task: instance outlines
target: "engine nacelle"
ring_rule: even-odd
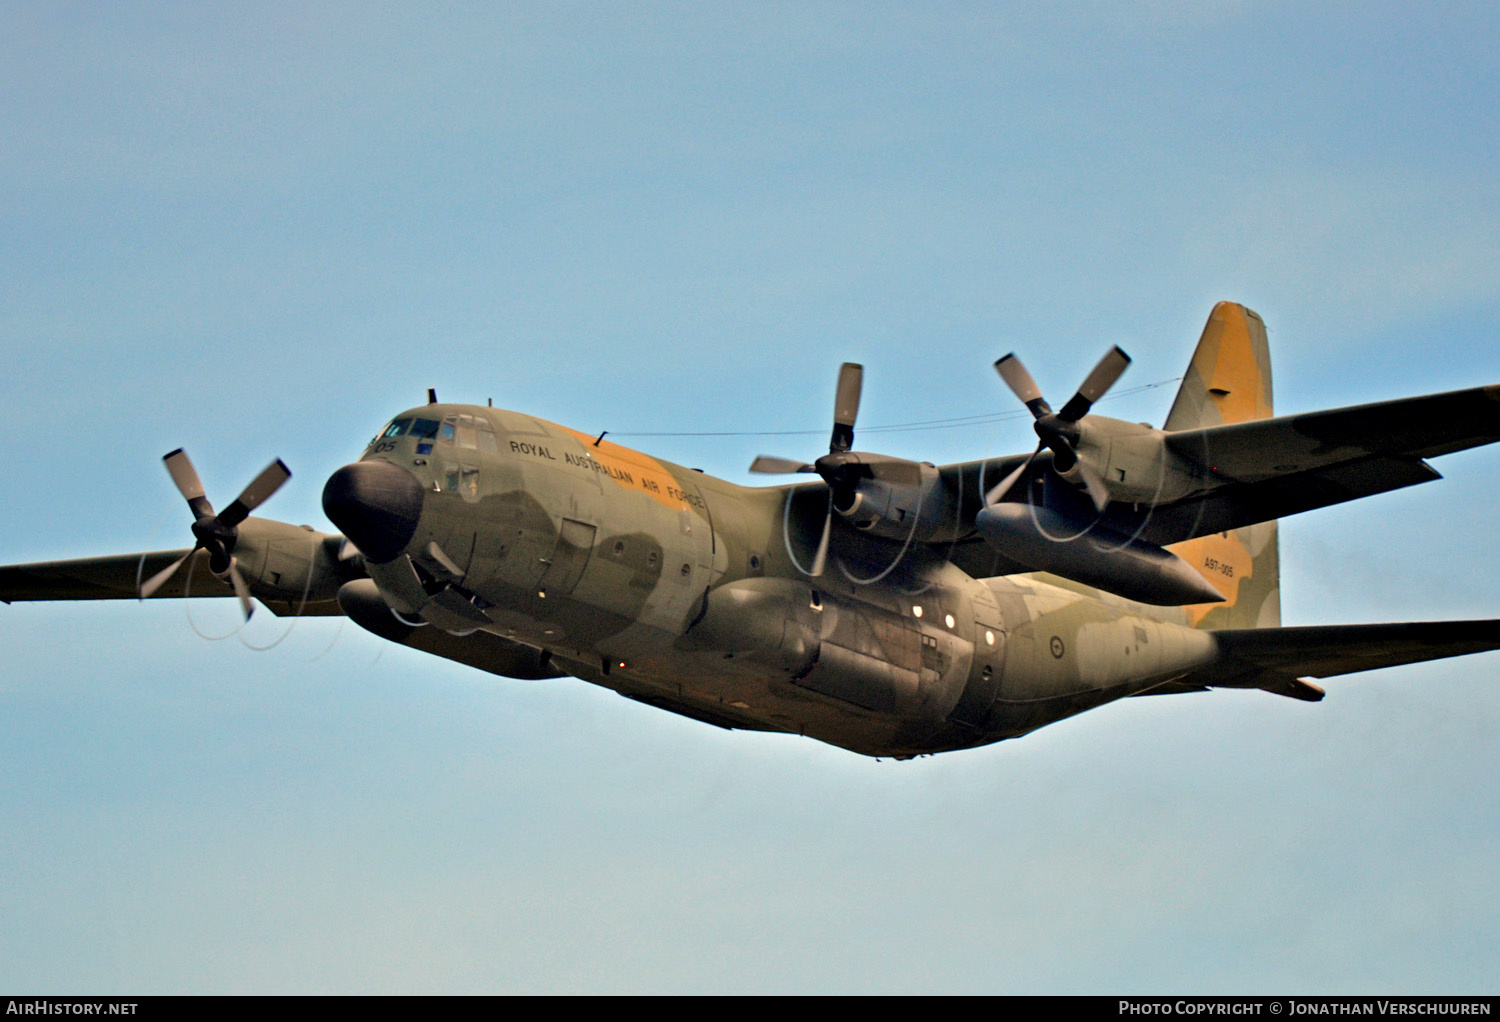
[[[948,493],[935,466],[860,453],[860,461],[878,471],[882,463],[902,466],[906,474],[916,472],[919,478],[910,482],[870,477],[860,478],[850,496],[835,492],[834,509],[855,528],[885,538],[904,541],[910,536],[914,542],[932,541],[943,528],[951,529],[954,522],[954,510]]]
[[[356,568],[337,559],[342,539],[304,527],[250,516],[238,526],[236,541],[231,549],[240,571],[259,598],[290,601],[293,605],[333,600],[339,587]],[[214,574],[222,580],[227,580],[227,571]]]
[[[1175,454],[1166,442],[1168,434],[1147,425],[1094,415],[1087,417],[1078,424],[1077,455],[1080,462],[1085,462],[1104,480],[1111,502],[1138,504],[1167,503],[1197,491],[1201,485],[1200,472]],[[1057,473],[1078,487],[1083,485],[1077,464]]]

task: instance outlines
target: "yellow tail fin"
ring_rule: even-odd
[[[1256,313],[1236,303],[1219,302],[1212,311],[1164,426],[1167,431],[1186,430],[1272,417],[1273,407],[1270,359],[1264,323]],[[1225,602],[1186,608],[1195,627],[1214,629],[1277,627],[1280,623],[1278,534],[1275,520],[1175,544],[1171,550],[1195,567],[1225,596]]]

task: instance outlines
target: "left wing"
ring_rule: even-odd
[[[1285,474],[1308,471],[1375,456],[1417,459],[1439,456],[1500,440],[1500,384],[1317,412],[1249,421],[1169,433],[1167,448],[1180,457],[1238,481],[1253,482]]]
[[[1318,412],[1166,433],[1164,451],[1176,469],[1200,480],[1193,492],[1155,506],[1109,503],[1100,523],[1119,534],[1163,546],[1442,478],[1424,459],[1500,441],[1500,384]],[[962,496],[963,520],[970,523],[981,506],[984,486],[992,486],[1022,461],[1022,455],[1001,459],[950,465],[940,469],[946,488]],[[1002,574],[1007,568],[973,535],[955,550],[952,559],[971,574]]]
[[[1199,469],[1212,484],[1205,491],[1142,514],[1110,515],[1115,527],[1131,530],[1149,515],[1141,538],[1165,545],[1441,478],[1423,459],[1500,441],[1500,386],[1487,386],[1439,394],[1170,433],[1165,442],[1173,458]]]

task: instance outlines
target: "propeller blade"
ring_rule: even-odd
[[[1104,357],[1091,372],[1077,392],[1064,406],[1057,415],[1062,421],[1075,422],[1088,413],[1091,407],[1119,378],[1132,362],[1129,356],[1116,345]]]
[[[853,428],[856,421],[862,388],[863,365],[845,362],[841,367],[837,386],[834,416],[834,425],[830,442],[830,453],[850,450],[853,442]]]
[[[140,599],[145,600],[156,592],[200,549],[208,551],[210,568],[222,578],[226,572],[238,598],[247,622],[254,611],[248,586],[229,551],[235,547],[236,528],[257,507],[277,491],[290,478],[291,472],[279,458],[259,474],[231,505],[217,516],[207,498],[200,478],[184,450],[179,448],[164,456],[163,461],[175,485],[196,517],[191,528],[198,542],[188,553],[147,580],[140,587]],[[341,549],[340,560],[345,558]]]
[[[1014,353],[1010,353],[995,362],[994,367],[1009,388],[1031,411],[1035,419],[1051,413],[1052,409],[1043,397],[1034,380]]]
[[[831,494],[828,511],[823,530],[810,572],[810,577],[821,577],[824,573],[833,523],[834,511]]]
[[[181,447],[164,456],[163,461],[175,485],[188,504],[196,518],[211,517],[215,514],[211,504],[206,498],[203,485],[190,460]]]
[[[181,447],[164,456],[163,460],[170,475],[183,497],[190,502],[205,495],[204,487],[190,460]]]
[[[246,582],[238,570],[236,558],[231,557],[228,570],[231,583],[239,600],[246,622],[250,620],[254,609]]]
[[[842,363],[837,386],[834,422],[841,425],[846,425],[852,428],[856,421],[862,388],[862,365],[854,363]]]
[[[195,546],[192,550],[144,582],[140,588],[139,597],[142,601],[154,594],[200,547]]]
[[[1088,463],[1080,459],[1077,463],[1077,469],[1098,512],[1102,513],[1110,502],[1110,496],[1106,482]]]
[[[1044,448],[1046,444],[1040,444],[1034,452],[1029,456],[1011,473],[985,495],[985,505],[989,506],[998,503],[1003,499],[1022,477]]]
[[[218,516],[219,524],[232,528],[241,523],[251,512],[278,490],[292,474],[281,460],[277,459],[249,484],[236,500]]]
[[[791,459],[762,455],[755,458],[748,471],[764,474],[781,474],[813,472],[817,470],[813,465]]]

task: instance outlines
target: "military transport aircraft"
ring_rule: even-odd
[[[430,401],[392,417],[356,463],[338,469],[325,484],[322,503],[339,536],[251,515],[291,474],[277,460],[225,509],[216,512],[185,452],[168,453],[165,466],[192,511],[192,549],[0,567],[0,601],[237,596],[247,617],[256,599],[279,615],[344,615],[383,638],[510,678],[576,677],[716,726],[798,733],[869,755],[905,758],[1008,739],[1120,697],[1246,687],[1311,701],[1325,694],[1312,679],[1500,648],[1500,620],[1280,628],[1277,518],[1440,478],[1424,459],[1500,440],[1500,386],[1274,418],[1266,330],[1255,312],[1228,302],[1215,306],[1162,429],[1093,415],[1090,410],[1130,363],[1113,349],[1056,412],[1013,354],[995,363],[1001,379],[1032,413],[1039,446],[1027,454],[942,466],[853,450],[862,367],[845,363],[838,379],[830,450],[810,462],[763,455],[752,470],[816,476],[778,486],[744,488],[518,412]]]

